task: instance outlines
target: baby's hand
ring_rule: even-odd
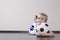
[[[41,35],[41,32],[36,32],[36,35],[39,36]]]
[[[54,33],[52,32],[48,33],[44,32],[37,32],[36,35],[39,36],[54,36]]]

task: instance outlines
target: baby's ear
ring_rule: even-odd
[[[46,24],[44,25],[48,27],[48,24]]]

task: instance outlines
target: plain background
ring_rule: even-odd
[[[47,14],[49,18],[48,23],[51,30],[56,31],[60,31],[60,0],[0,0],[0,32],[1,30],[3,31],[7,30],[5,31],[28,31],[29,26],[32,24],[33,20],[35,14],[37,14],[41,12],[43,12]]]

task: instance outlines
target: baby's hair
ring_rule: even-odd
[[[43,12],[39,13],[39,15],[41,15],[45,18],[45,22],[47,22],[48,18],[48,16]]]

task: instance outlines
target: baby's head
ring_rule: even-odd
[[[36,14],[34,20],[35,22],[36,23],[46,23],[48,19],[48,16],[44,13],[42,12],[37,15]]]

